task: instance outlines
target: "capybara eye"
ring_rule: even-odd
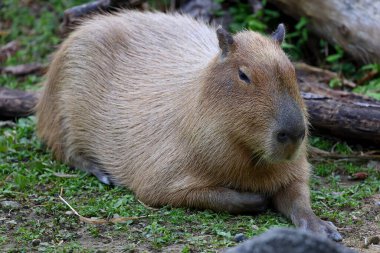
[[[239,69],[239,78],[247,84],[251,84],[251,81],[248,77],[243,71]]]

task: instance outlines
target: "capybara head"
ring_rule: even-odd
[[[217,35],[219,41],[220,53],[214,63],[210,65],[204,92],[209,107],[217,111],[219,116],[215,118],[229,136],[232,142],[237,143],[243,148],[251,152],[253,160],[274,163],[288,161],[296,158],[300,150],[304,149],[307,132],[307,121],[306,110],[299,91],[294,67],[281,48],[285,33],[284,27],[281,23],[271,37],[267,37],[251,31],[244,31],[232,36],[222,28],[218,28]]]

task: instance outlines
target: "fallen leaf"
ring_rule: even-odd
[[[368,173],[363,172],[360,172],[352,174],[350,177],[347,178],[350,180],[364,180],[368,177]]]

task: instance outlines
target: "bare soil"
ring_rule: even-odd
[[[20,203],[22,208],[15,210],[0,209],[0,225],[4,225],[7,229],[4,232],[7,238],[16,238],[18,229],[35,230],[37,225],[41,231],[39,239],[41,242],[37,244],[32,237],[28,243],[31,251],[40,251],[46,248],[54,248],[66,243],[71,242],[81,245],[82,249],[90,249],[96,252],[180,252],[185,246],[179,243],[167,246],[158,250],[147,244],[143,239],[137,239],[142,232],[142,227],[148,222],[143,219],[129,225],[130,229],[128,233],[122,233],[116,230],[110,225],[100,225],[96,226],[98,232],[95,236],[92,230],[94,226],[78,222],[70,223],[70,219],[60,223],[59,217],[52,217],[51,214],[46,214],[36,211],[39,207],[32,202]],[[380,253],[380,245],[370,245],[366,247],[364,245],[369,238],[380,235],[380,208],[377,204],[380,200],[380,194],[377,194],[367,199],[360,209],[361,216],[357,217],[353,216],[354,223],[340,228],[340,232],[344,235],[343,245],[352,248],[361,253]],[[5,245],[3,245],[2,251],[8,252],[17,249],[19,244],[16,239],[12,239]],[[68,214],[62,214],[65,216],[71,216]],[[194,237],[199,236],[194,233]],[[61,241],[56,239],[61,237]]]
[[[347,225],[339,230],[345,235],[343,242],[345,246],[352,248],[361,253],[380,253],[380,245],[369,245],[368,247],[364,247],[366,240],[374,236],[380,236],[380,206],[376,204],[380,202],[380,194],[376,194],[370,198],[366,199],[364,204],[361,209],[362,213],[361,217],[355,217],[354,219],[356,220],[355,225]]]

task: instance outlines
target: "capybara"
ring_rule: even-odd
[[[269,199],[277,209],[292,220],[295,225],[330,237],[335,240],[341,240],[341,236],[331,223],[320,220],[313,212],[310,205],[308,184],[309,168],[306,155],[307,137],[307,111],[299,92],[294,67],[280,47],[286,33],[282,23],[270,37],[251,31],[244,31],[232,35],[222,28],[218,28],[193,19],[185,15],[130,11],[124,11],[117,14],[97,15],[82,23],[63,43],[51,63],[46,78],[46,87],[36,109],[38,119],[37,130],[40,137],[52,151],[55,158],[69,165],[92,173],[105,183],[125,186],[134,191],[138,199],[151,206],[170,205],[176,207],[188,207],[235,213],[251,213],[264,210]]]

